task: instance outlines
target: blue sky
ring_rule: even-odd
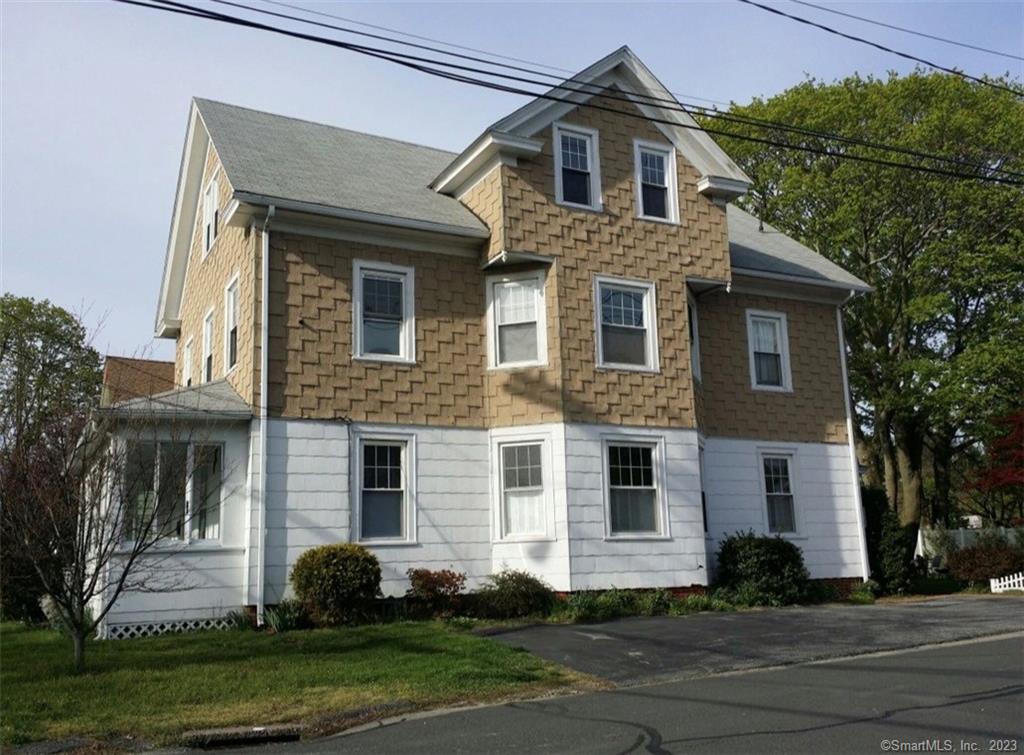
[[[195,95],[455,150],[461,149],[488,124],[525,102],[522,98],[445,82],[327,47],[106,2],[4,2],[0,3],[0,147],[0,289],[51,301],[84,314],[101,352],[171,357],[171,341],[153,341],[152,328],[190,96]],[[732,1],[657,3],[312,3],[289,0],[327,12],[575,70],[628,43],[672,91],[693,97],[742,102],[779,92],[810,75],[827,81],[853,73],[908,72],[909,62]],[[1024,2],[848,2],[831,4],[832,8],[1015,54],[1024,54]],[[1024,76],[1020,62],[903,34],[780,0],[764,0],[777,7],[968,72]]]

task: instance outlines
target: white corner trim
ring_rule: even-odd
[[[603,208],[602,185],[600,167],[599,134],[596,129],[560,121],[555,121],[552,125],[552,144],[554,160],[555,192],[556,203],[567,207],[602,212]],[[563,132],[585,137],[589,146],[588,161],[590,184],[591,204],[583,204],[563,200],[561,139],[559,135]]]
[[[414,364],[416,360],[415,319],[415,268],[362,259],[356,259],[353,263],[353,293],[352,306],[353,348],[352,359],[361,360]],[[389,278],[401,280],[403,295],[403,317],[400,335],[400,351],[399,355],[367,354],[363,353],[362,335],[363,313],[363,277],[365,273],[377,273]]]
[[[753,390],[780,393],[793,393],[790,361],[787,316],[785,312],[753,309],[746,309],[746,320],[748,351],[748,359],[750,374],[751,386]],[[753,323],[754,318],[772,319],[778,323],[778,333],[780,348],[782,380],[782,386],[760,385],[757,380],[754,354]]]
[[[673,144],[639,139],[634,139],[635,212],[638,219],[674,225],[678,225],[680,221],[676,155],[676,150]],[[667,205],[667,217],[650,216],[644,213],[642,193],[642,177],[641,156],[642,152],[657,153],[665,157]]]
[[[488,368],[498,370],[508,370],[532,367],[546,367],[548,363],[547,342],[546,300],[547,296],[546,270],[538,270],[523,273],[504,275],[490,275],[485,278],[485,296],[486,304]],[[536,312],[537,346],[537,358],[526,362],[500,363],[498,358],[499,350],[499,327],[497,317],[497,305],[494,289],[498,284],[520,282],[533,280],[537,285],[535,302]]]
[[[609,276],[598,274],[594,276],[593,289],[595,334],[595,364],[598,369],[604,369],[653,373],[660,373],[660,355],[658,346],[656,285],[653,281]],[[604,285],[623,288],[635,288],[644,289],[644,314],[647,324],[646,329],[647,363],[643,365],[624,364],[605,362],[603,353],[601,288]]]
[[[870,577],[870,567],[866,539],[865,514],[863,507],[859,474],[859,462],[857,458],[853,424],[854,423],[849,386],[845,344],[845,337],[841,309],[836,306],[837,329],[847,426],[848,443],[857,527],[863,578],[866,582]]]
[[[418,471],[416,442],[418,437],[415,432],[384,430],[379,431],[371,428],[353,428],[352,433],[353,446],[349,449],[350,463],[350,497],[353,503],[351,510],[351,541],[373,547],[384,546],[403,546],[416,545],[418,541],[417,501],[416,484]],[[363,480],[363,450],[365,443],[404,444],[402,457],[403,499],[403,520],[404,536],[400,538],[363,538],[361,517]]]

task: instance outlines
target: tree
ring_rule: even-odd
[[[1024,389],[1024,212],[1024,195],[1019,187],[952,178],[721,138],[723,145],[752,178],[754,187],[741,202],[756,214],[862,278],[876,290],[846,305],[845,328],[858,441],[904,525],[916,525],[922,518],[945,519],[952,515],[951,470],[958,457],[994,436],[996,418],[1019,408]],[[969,165],[955,169],[985,178],[996,169],[1024,171],[1024,106],[1010,94],[947,75],[917,72],[905,77],[865,78],[855,75],[829,85],[811,79],[769,99],[731,108],[732,113],[956,158]],[[729,130],[822,149],[950,168],[915,158],[754,126],[730,123]]]
[[[1024,525],[1024,411],[1002,418],[1000,424],[1006,434],[989,443],[985,458],[969,476],[967,482],[968,507],[985,518],[990,525],[1009,527]]]

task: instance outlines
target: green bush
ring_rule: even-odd
[[[638,594],[614,588],[606,591],[583,591],[574,593],[567,599],[564,610],[567,616],[574,621],[585,621],[590,622],[611,620],[617,618],[636,615],[640,613],[641,598]]]
[[[410,581],[410,586],[406,593],[407,600],[413,613],[422,614],[438,617],[448,617],[454,615],[460,604],[460,597],[466,582],[465,574],[446,569],[434,571],[424,568],[407,570],[407,575]]]
[[[1024,570],[1024,550],[1015,544],[1010,543],[997,533],[983,533],[974,544],[953,552],[947,559],[950,574],[955,578],[971,584],[985,583],[989,579],[1007,576]]]
[[[267,607],[264,614],[264,621],[269,628],[278,633],[306,628],[310,623],[305,609],[302,603],[297,600],[285,599],[276,605]]]
[[[372,600],[380,594],[381,571],[377,558],[365,548],[356,544],[342,543],[311,548],[300,555],[292,569],[291,582],[296,595],[316,623],[328,625],[351,623],[365,616]]]
[[[636,610],[639,615],[646,616],[659,616],[668,614],[675,599],[670,591],[663,589],[654,589],[641,592],[636,595]]]
[[[695,593],[678,598],[673,601],[669,611],[670,615],[679,616],[700,612],[717,611],[721,612],[735,610],[736,605],[732,602],[730,591],[716,588],[711,595]]]
[[[229,629],[237,631],[249,631],[255,629],[256,627],[253,615],[247,609],[242,608],[229,611],[224,617]]]
[[[473,612],[482,618],[501,619],[517,618],[535,615],[546,616],[551,612],[555,601],[554,592],[548,584],[527,572],[507,569],[488,577],[486,585],[477,591],[470,602]]]
[[[896,512],[887,507],[881,517],[881,528],[876,565],[873,577],[880,585],[884,593],[893,594],[906,592],[913,576],[913,554],[916,538],[916,533],[913,527],[903,527]]]
[[[746,605],[783,605],[799,602],[806,592],[809,576],[803,561],[802,553],[796,545],[779,537],[761,536],[748,532],[734,534],[722,541],[718,551],[718,580],[721,585],[732,590],[737,602]]]

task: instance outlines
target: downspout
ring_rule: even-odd
[[[856,291],[851,291],[849,296],[844,303],[836,307],[836,316],[842,378],[847,424],[847,431],[852,480],[854,492],[856,519],[858,530],[862,577],[865,581],[870,578],[870,569],[866,539],[865,516],[862,499],[859,475],[859,463],[857,459],[853,424],[853,411],[849,384],[842,313],[842,307],[856,296]]]
[[[277,208],[272,203],[268,208],[261,230],[261,331],[260,340],[261,354],[259,420],[260,434],[258,521],[257,584],[257,624],[262,626],[264,622],[265,598],[266,511],[267,507],[266,494],[267,459],[268,398],[269,298],[269,255],[270,251],[269,236],[269,226]]]

